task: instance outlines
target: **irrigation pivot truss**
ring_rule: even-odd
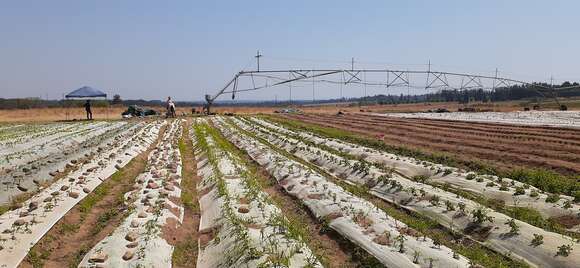
[[[387,89],[392,88],[437,89],[460,90],[458,91],[473,89],[494,90],[501,87],[509,87],[515,85],[524,85],[531,86],[543,98],[550,97],[554,99],[562,109],[566,109],[557,100],[555,90],[552,85],[548,86],[542,84],[534,83],[498,76],[497,69],[494,76],[453,72],[431,71],[430,64],[427,70],[367,69],[303,69],[269,70],[240,71],[222,88],[214,95],[205,95],[207,113],[215,100],[221,95],[231,93],[234,100],[236,93],[254,91],[294,83],[313,83],[324,83],[340,85],[358,84],[365,86],[383,87]],[[380,79],[369,80],[366,75],[371,75]],[[579,86],[559,87],[560,90],[578,87]],[[243,80],[249,86],[240,86]],[[417,84],[411,81],[419,81]]]

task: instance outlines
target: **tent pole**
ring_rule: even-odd
[[[63,92],[62,104],[65,111],[65,115],[66,121],[70,120],[68,118],[68,107],[66,105],[66,101],[64,95],[64,94]]]
[[[107,105],[106,118],[108,121],[109,117],[110,104],[107,97],[105,97]]]

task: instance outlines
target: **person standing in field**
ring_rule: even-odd
[[[175,105],[171,98],[172,97],[168,97],[167,102],[167,113],[168,117],[174,117],[176,116],[175,109]]]
[[[86,112],[87,121],[88,120],[92,120],[93,118],[92,112],[91,109],[91,105],[90,100],[87,100],[84,105]]]

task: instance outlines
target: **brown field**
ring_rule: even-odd
[[[509,112],[512,111],[521,111],[526,107],[532,106],[529,102],[523,101],[508,101],[504,102],[484,103],[479,102],[471,103],[468,105],[455,102],[440,102],[380,105],[359,105],[355,103],[339,103],[319,105],[313,105],[291,106],[306,113],[313,113],[336,114],[338,111],[349,112],[423,112],[429,110],[435,110],[439,108],[443,108],[452,111],[458,111],[459,108],[472,107],[479,111]],[[221,113],[254,114],[261,113],[268,114],[287,107],[271,107],[239,106],[231,107],[225,106],[212,107],[212,112]],[[567,105],[570,110],[580,110],[580,98],[561,99],[560,102]],[[547,101],[541,104],[542,110],[557,110],[558,107],[554,101]]]
[[[466,106],[455,102],[442,102],[438,103],[418,103],[391,105],[362,105],[346,103],[341,103],[321,105],[313,105],[291,106],[306,113],[322,113],[333,114],[339,111],[354,112],[359,112],[362,110],[366,112],[415,112],[426,111],[431,109],[444,108],[453,111],[455,111]],[[221,113],[226,113],[230,112],[240,114],[274,113],[274,111],[282,109],[287,107],[267,107],[245,106],[237,106],[233,107],[225,106],[212,107],[212,112]],[[470,107],[474,107],[481,110],[502,111],[502,112],[522,110],[518,103],[506,102],[501,103],[487,104],[479,103],[470,105]]]
[[[280,115],[286,118],[293,119],[328,127],[338,128],[373,137],[384,135],[382,139],[387,144],[397,146],[406,146],[431,152],[445,152],[472,159],[490,162],[499,167],[511,168],[515,166],[540,167],[549,169],[566,174],[577,174],[580,170],[580,130],[562,128],[522,126],[497,124],[424,119],[405,119],[376,116],[358,113],[341,115],[318,114],[296,115]]]

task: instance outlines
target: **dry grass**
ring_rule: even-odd
[[[82,120],[86,118],[86,114],[84,108],[80,107],[72,107],[70,108],[42,108],[28,109],[6,110],[0,110],[0,122],[42,122],[66,120]],[[126,111],[127,107],[119,106],[114,107],[92,107],[93,119],[120,119],[122,112]],[[183,113],[190,114],[191,112],[191,108],[185,107],[178,107],[177,110],[178,115]],[[165,111],[164,107],[149,107],[157,111]]]
[[[382,105],[360,106],[355,103],[338,103],[321,105],[305,106],[293,106],[307,113],[319,113],[334,114],[339,111],[354,112],[360,112],[361,110],[365,112],[418,112],[443,108],[454,111],[467,106],[463,104],[459,104],[455,102],[436,102],[432,103],[418,103],[391,105]],[[86,115],[83,107],[76,107],[74,108],[47,108],[12,110],[0,110],[0,122],[40,122],[66,120],[80,120],[85,118]],[[212,112],[221,113],[252,114],[259,114],[257,113],[270,114],[285,107],[229,106],[212,107]],[[484,103],[470,103],[468,106],[473,107],[479,110],[487,110],[499,112],[519,111],[523,110],[524,101],[510,101],[508,102]],[[93,119],[120,119],[122,113],[127,108],[123,106],[117,106],[108,108],[102,107],[93,107]],[[560,99],[561,102],[567,104],[570,110],[580,110],[580,100],[572,98],[569,99]],[[191,108],[195,108],[198,112],[202,110],[201,106],[195,107],[177,107],[177,115],[191,114]],[[556,105],[548,100],[542,105],[546,109],[557,109]],[[165,112],[165,107],[147,107],[161,112]]]

